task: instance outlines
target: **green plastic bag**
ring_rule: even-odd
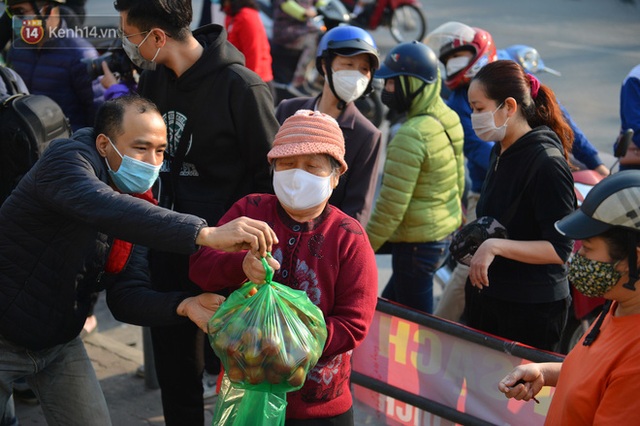
[[[208,323],[208,332],[210,344],[224,366],[225,376],[230,381],[230,388],[226,393],[226,397],[221,394],[218,398],[215,417],[221,416],[215,426],[246,425],[235,418],[252,419],[252,425],[269,426],[281,424],[276,422],[256,422],[261,417],[266,420],[273,414],[284,423],[286,402],[285,393],[299,389],[303,386],[307,373],[317,362],[323,351],[327,336],[326,326],[322,312],[311,302],[306,293],[272,281],[273,271],[265,260],[261,259],[267,273],[265,285],[248,282],[229,296]],[[258,416],[257,406],[267,411]],[[244,399],[251,399],[251,404]]]
[[[212,426],[226,425],[249,426],[284,426],[285,422],[286,408],[286,393],[275,393],[269,392],[248,390],[232,385],[225,373],[214,411],[214,416],[212,420]]]

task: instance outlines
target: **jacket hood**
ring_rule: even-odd
[[[227,43],[227,33],[222,26],[215,24],[209,24],[193,31],[193,35],[199,43],[203,46],[204,50],[201,57],[178,79],[178,85],[180,90],[192,90],[196,88],[201,84],[203,79],[232,64],[245,65],[244,55],[236,48],[231,43]]]
[[[543,145],[543,147],[553,146],[559,149],[564,157],[564,149],[556,133],[546,126],[539,126],[524,135],[506,150],[502,155],[505,156],[518,155],[523,152],[530,150],[533,145],[538,146]],[[495,145],[494,149],[500,149],[499,144]]]
[[[415,97],[409,109],[409,116],[413,116],[427,112],[429,109],[435,105],[440,96],[441,88],[441,83],[440,72],[438,69],[438,77],[434,83],[425,85],[421,92]],[[414,77],[409,77],[410,88],[409,93],[413,93],[424,85],[423,81]],[[404,86],[404,79],[400,79],[402,85]]]

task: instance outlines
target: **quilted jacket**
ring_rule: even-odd
[[[458,115],[446,105],[440,96],[440,79],[435,83],[426,85],[413,101],[408,112],[408,118],[388,145],[387,149],[381,188],[372,216],[366,228],[373,248],[376,252],[384,242],[428,242],[442,240],[461,224],[461,201],[464,185],[463,132]],[[412,94],[422,86],[422,81],[409,76],[410,88]]]
[[[74,131],[87,126],[93,126],[97,110],[103,102],[104,88],[88,73],[88,65],[81,60],[98,57],[97,51],[86,39],[75,37],[63,37],[48,39],[41,48],[30,47],[20,40],[15,41],[7,53],[7,64],[21,76],[29,90],[33,94],[45,95],[53,99],[61,108],[69,119],[71,126]],[[59,30],[63,31],[67,29],[66,25],[63,21]]]
[[[90,293],[107,289],[107,302],[115,317],[122,321],[149,326],[173,324],[188,320],[175,314],[177,306],[188,294],[184,292],[158,293],[150,290],[145,246],[152,246],[179,253],[190,254],[196,251],[195,237],[206,223],[203,219],[162,209],[148,202],[113,190],[109,185],[106,164],[96,151],[94,131],[89,128],[76,132],[71,139],[56,139],[0,208],[0,333],[4,338],[33,350],[43,349],[72,340],[81,330],[90,306]],[[141,245],[135,246],[124,270],[116,275],[106,274],[103,268],[114,237]]]

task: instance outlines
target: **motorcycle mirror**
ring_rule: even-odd
[[[614,152],[614,156],[617,158],[621,158],[625,156],[634,134],[634,130],[629,127],[623,134],[619,135]]]

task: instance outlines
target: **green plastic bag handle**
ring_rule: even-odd
[[[261,260],[263,266],[266,272],[265,283],[267,284],[271,284],[274,273],[274,272],[273,268],[268,265],[268,264],[265,257],[264,256]],[[268,252],[266,256],[271,257],[271,253]]]

